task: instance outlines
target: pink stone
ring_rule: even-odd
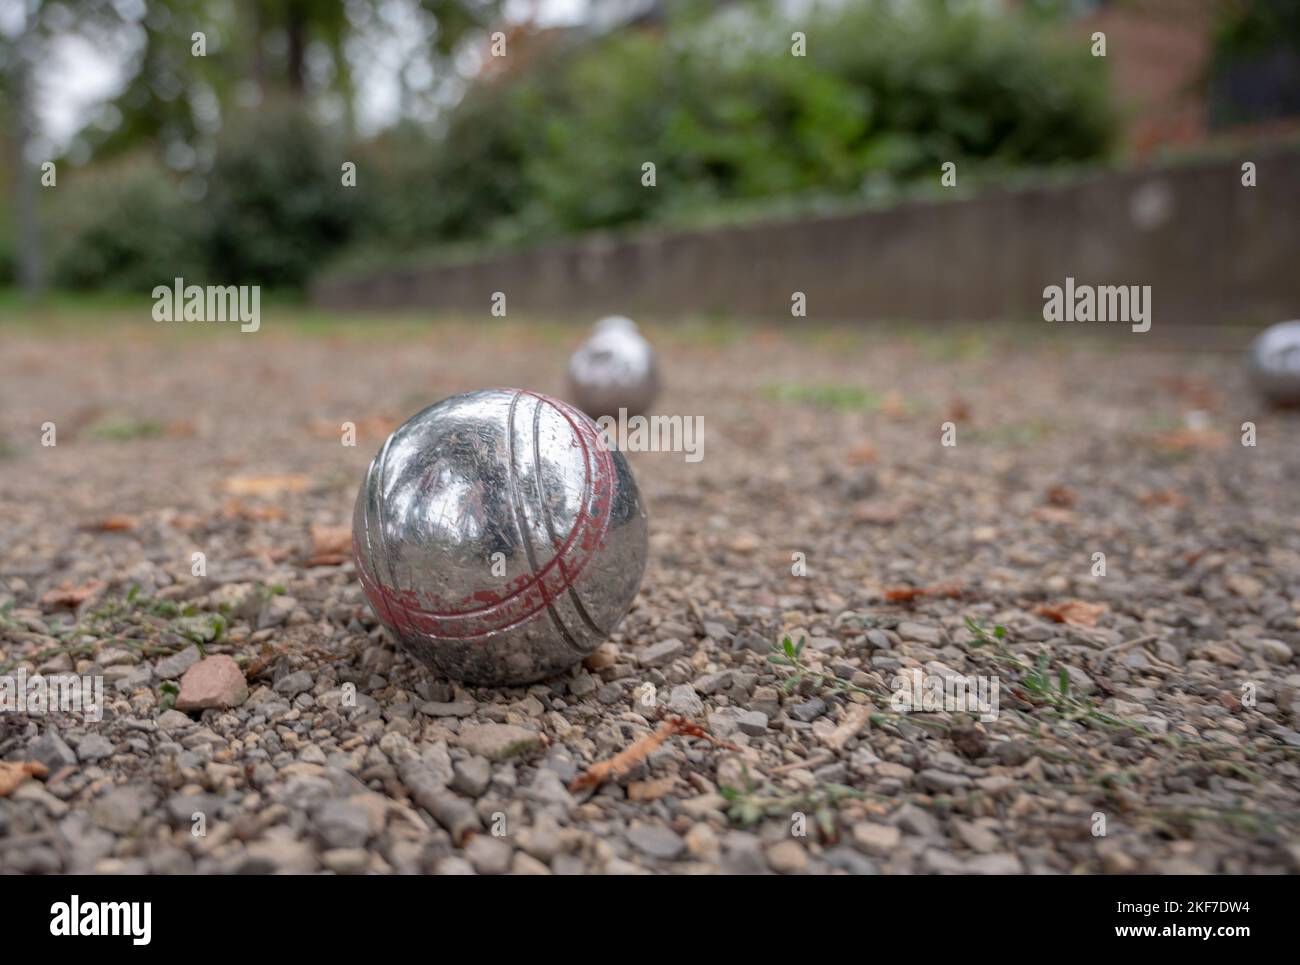
[[[181,678],[179,694],[175,703],[176,710],[193,711],[211,708],[225,709],[241,705],[247,698],[249,692],[242,670],[230,656],[216,655],[204,659],[192,666]]]

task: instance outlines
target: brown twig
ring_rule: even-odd
[[[665,719],[656,730],[646,735],[613,757],[595,763],[571,782],[568,789],[574,792],[596,787],[627,772],[633,765],[642,760],[673,736],[679,735],[703,738],[721,747],[731,750],[740,749],[715,737],[698,725],[682,717],[673,716]]]

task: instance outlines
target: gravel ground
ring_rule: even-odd
[[[338,539],[366,464],[395,424],[432,400],[471,388],[509,383],[558,394],[576,327],[386,322],[302,326],[269,312],[261,332],[185,331],[106,318],[102,326],[20,326],[4,333],[0,399],[0,672],[103,674],[107,706],[101,723],[70,714],[0,713],[0,762],[39,762],[0,798],[0,870],[11,872],[676,873],[1276,873],[1300,870],[1300,446],[1300,417],[1261,410],[1238,369],[1244,334],[1180,345],[1119,332],[967,327],[922,335],[902,329],[653,328],[668,384],[659,411],[705,417],[703,461],[668,453],[630,455],[651,516],[651,556],[639,600],[610,642],[574,672],[524,689],[469,689],[432,676],[397,650],[371,617]],[[953,711],[903,712],[890,701],[892,681],[915,668],[934,677],[995,677],[1001,696],[995,720]],[[591,788],[575,777],[630,747],[625,766]],[[786,638],[803,647],[782,665],[771,653]],[[340,445],[342,422],[357,424],[357,446]],[[57,446],[40,445],[44,422],[55,423]],[[953,422],[957,445],[942,445],[942,423]],[[206,576],[194,577],[193,553],[205,553]],[[1240,444],[1248,420],[1259,444]]]

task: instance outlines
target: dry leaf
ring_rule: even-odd
[[[43,764],[37,761],[17,762],[6,762],[0,761],[0,797],[6,797],[10,794],[29,777],[44,778],[48,773],[48,768]]]
[[[911,602],[920,598],[953,598],[960,597],[962,593],[962,585],[958,580],[945,584],[941,584],[924,587],[897,587],[885,590],[883,597],[886,602]]]
[[[237,496],[254,496],[265,497],[305,491],[309,484],[308,477],[298,474],[282,474],[280,475],[256,475],[231,477],[221,483],[220,489],[224,492]]]
[[[664,796],[673,790],[677,782],[677,778],[672,775],[657,779],[630,783],[627,788],[628,799],[632,801],[652,801]]]
[[[352,531],[350,526],[330,526],[313,524],[310,530],[313,543],[313,553],[317,555],[346,552],[350,552]]]
[[[135,517],[122,514],[115,514],[93,521],[82,524],[81,528],[87,530],[108,532],[134,529],[140,521]]]
[[[1053,506],[1064,508],[1068,508],[1074,505],[1076,500],[1076,496],[1073,490],[1066,486],[1062,485],[1053,485],[1046,491],[1046,497],[1049,503]]]
[[[1073,525],[1077,520],[1077,516],[1073,511],[1057,506],[1045,506],[1036,508],[1031,514],[1031,518],[1039,521],[1064,525]]]
[[[891,525],[897,522],[902,514],[902,510],[896,505],[868,502],[862,502],[855,505],[852,512],[854,522],[873,525]]]
[[[72,608],[79,606],[84,602],[98,595],[107,586],[103,580],[92,580],[78,587],[71,587],[69,583],[64,583],[61,587],[48,591],[41,599],[42,604],[49,606],[66,606]]]
[[[179,530],[186,531],[197,529],[205,525],[207,521],[205,517],[197,514],[182,513],[178,513],[170,519],[170,525]]]
[[[263,643],[259,656],[253,659],[245,669],[245,676],[250,682],[271,667],[280,655],[278,651],[268,643]]]
[[[295,555],[294,550],[287,548],[248,547],[237,555],[241,558],[261,559],[271,563],[278,563],[289,559]]]
[[[878,454],[875,448],[868,443],[863,443],[849,451],[846,456],[846,460],[852,465],[859,465],[867,463],[875,463],[878,459]]]
[[[972,759],[983,757],[987,753],[988,747],[987,735],[982,727],[974,724],[953,726],[950,730],[949,736],[957,750],[965,756]]]
[[[1212,410],[1217,407],[1218,395],[1213,383],[1203,378],[1194,378],[1182,376],[1160,378],[1161,386],[1177,395],[1198,410]]]
[[[1169,506],[1181,508],[1187,505],[1188,500],[1186,496],[1172,489],[1163,489],[1146,493],[1139,498],[1139,502],[1146,507]]]
[[[884,395],[881,404],[881,412],[885,415],[892,418],[899,418],[907,415],[907,406],[906,401],[902,394],[896,390],[891,390]]]
[[[850,739],[856,736],[867,723],[873,710],[869,705],[861,704],[851,704],[846,707],[844,720],[829,733],[823,737],[823,742],[834,751],[841,751]]]
[[[313,524],[311,528],[312,548],[311,554],[304,562],[304,566],[316,566],[339,565],[352,559],[352,549],[351,528],[347,526],[326,526]]]
[[[1171,432],[1158,434],[1151,439],[1156,448],[1173,453],[1180,453],[1203,450],[1215,450],[1223,448],[1227,442],[1225,435],[1213,429],[1184,427]]]
[[[1098,620],[1108,609],[1107,605],[1077,600],[1070,600],[1055,604],[1044,604],[1037,607],[1034,612],[1039,615],[1047,617],[1057,622],[1071,625],[1092,627],[1096,625]]]
[[[285,512],[282,508],[274,506],[249,506],[236,499],[230,499],[223,505],[223,514],[228,518],[259,522],[278,520],[284,518]]]
[[[595,787],[626,772],[634,765],[645,758],[673,736],[678,734],[703,738],[719,746],[732,750],[739,750],[735,746],[718,740],[698,725],[680,717],[669,717],[662,722],[657,729],[641,738],[624,750],[610,758],[593,764],[571,782],[568,788],[571,793]]]

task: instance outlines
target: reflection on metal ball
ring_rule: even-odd
[[[604,416],[618,417],[620,409],[626,409],[629,416],[647,413],[659,390],[658,374],[653,351],[632,320],[623,316],[610,316],[598,322],[591,336],[572,356],[569,367],[569,383],[572,400],[594,420]]]
[[[1300,319],[1276,324],[1267,329],[1254,340],[1249,349],[1249,369],[1253,385],[1266,401],[1279,406],[1300,406]]]
[[[500,686],[527,684],[575,665],[598,646],[626,614],[639,589],[647,555],[647,521],[626,457],[608,449],[592,421],[566,403],[527,390],[491,389],[451,397],[416,414],[391,435],[369,467],[354,509],[353,544],[361,585],[378,618],[404,647],[442,674],[470,683]]]

